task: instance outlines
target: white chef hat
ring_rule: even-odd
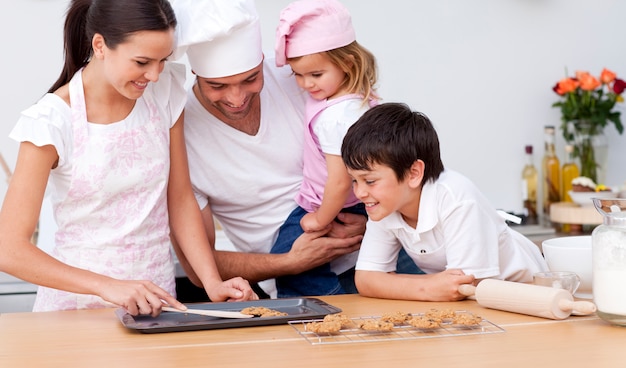
[[[191,67],[196,75],[207,78],[218,78],[238,74],[252,69],[260,64],[263,58],[260,25],[258,14],[253,0],[170,0],[177,17],[176,38],[177,45],[173,55],[173,59],[178,59],[186,53]]]

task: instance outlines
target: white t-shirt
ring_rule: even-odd
[[[296,199],[298,205],[308,212],[313,212],[318,210],[322,203],[328,177],[328,169],[325,154],[340,156],[342,142],[348,130],[369,108],[369,104],[364,104],[360,95],[351,94],[330,100],[315,101],[311,98],[308,99],[307,116],[310,120],[305,131],[303,165],[303,181]],[[351,190],[342,207],[346,208],[351,207],[360,202]],[[356,253],[352,255],[352,265],[356,259]],[[342,256],[338,259],[341,263]]]
[[[437,273],[451,268],[462,269],[465,274],[473,274],[477,279],[490,278],[521,282],[531,282],[533,273],[547,270],[547,265],[538,248],[534,243],[509,227],[488,201],[469,179],[458,173],[450,170],[445,170],[435,183],[429,182],[424,184],[421,195],[418,222],[415,229],[406,224],[399,213],[394,213],[378,221],[369,220],[355,269],[362,270],[390,272],[395,271],[398,253],[401,246],[425,273]]]
[[[297,206],[294,200],[302,179],[302,156],[304,116],[304,94],[298,87],[288,67],[278,68],[271,66],[267,60],[264,64],[264,87],[261,92],[261,121],[258,133],[252,136],[232,128],[216,118],[204,109],[190,89],[185,110],[185,132],[192,185],[201,209],[210,204],[213,213],[223,227],[225,233],[238,251],[245,252],[268,253],[277,237],[278,230],[289,214]]]
[[[294,200],[302,180],[302,165],[304,114],[304,94],[298,87],[288,67],[278,68],[273,66],[273,61],[264,61],[264,86],[260,93],[261,103],[261,116],[260,127],[256,135],[252,136],[232,128],[215,117],[202,106],[190,88],[188,92],[188,100],[185,110],[185,133],[192,187],[200,208],[210,207],[236,251],[250,253],[269,253],[278,235],[279,228],[297,205]],[[272,297],[276,296],[275,282],[272,278],[258,284]]]
[[[348,99],[328,107],[321,112],[316,119],[313,130],[318,139],[322,152],[326,154],[341,156],[341,147],[345,136],[348,130],[370,107],[368,104],[364,104],[362,100],[358,99]]]

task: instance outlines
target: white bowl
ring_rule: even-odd
[[[589,192],[579,192],[569,191],[568,193],[572,199],[572,201],[580,206],[593,206],[592,198],[617,198],[618,194],[611,191]]]
[[[591,236],[569,236],[549,239],[542,242],[542,250],[550,271],[567,271],[574,272],[579,276],[581,281],[578,290],[574,295],[579,298],[592,299],[592,243]]]

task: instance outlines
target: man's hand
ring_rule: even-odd
[[[333,221],[331,230],[328,232],[327,236],[334,238],[349,238],[361,235],[362,236],[364,234],[367,220],[365,216],[356,214],[342,212],[338,214],[337,219],[342,222]]]
[[[289,264],[294,266],[288,274],[298,274],[318,266],[329,262],[343,255],[354,252],[360,248],[360,243],[362,239],[362,235],[340,238],[328,237],[326,233],[328,230],[323,231],[303,233],[293,244],[292,248],[288,254],[290,259]]]

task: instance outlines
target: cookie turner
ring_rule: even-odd
[[[176,309],[172,307],[163,306],[162,309],[163,311],[170,312],[182,313],[191,314],[201,315],[214,317],[225,318],[251,318],[255,315],[244,314],[239,312],[217,310],[191,309],[183,310]]]

